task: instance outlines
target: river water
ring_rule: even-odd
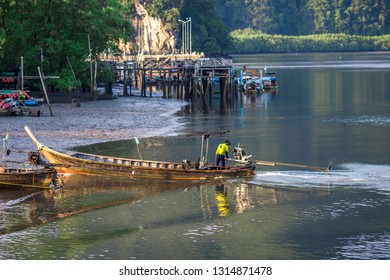
[[[327,54],[291,54],[234,56],[235,68],[266,69],[275,72],[279,83],[278,90],[255,96],[240,96],[229,110],[221,110],[216,96],[215,107],[207,110],[188,105],[182,101],[135,97],[121,98],[117,100],[82,104],[83,111],[58,104],[53,105],[55,117],[43,116],[39,119],[24,117],[18,118],[14,134],[26,148],[30,145],[22,127],[28,123],[47,146],[62,149],[111,140],[111,142],[76,148],[83,151],[128,157],[139,157],[133,137],[142,137],[139,152],[143,158],[169,160],[196,159],[200,152],[200,136],[187,136],[199,131],[229,130],[227,135],[210,137],[210,161],[218,143],[228,138],[233,146],[239,143],[245,145],[247,153],[255,159],[326,167],[331,163],[333,171],[325,172],[281,166],[275,167],[258,166],[255,178],[187,183],[183,182],[136,180],[88,176],[68,176],[63,178],[64,189],[43,191],[0,189],[0,259],[38,259],[195,260],[267,260],[390,259],[390,80],[390,53],[331,53]]]

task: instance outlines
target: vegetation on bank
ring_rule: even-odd
[[[390,0],[299,0],[295,1],[287,0],[215,0],[217,4],[217,13],[222,19],[226,26],[232,30],[250,28],[269,34],[279,34],[292,36],[329,33],[336,34],[344,34],[368,36],[377,36],[390,33]]]
[[[293,52],[344,52],[367,51],[390,51],[390,35],[372,36],[367,36],[340,34],[317,34],[301,36],[273,35],[264,33],[249,28],[242,30],[236,30],[230,33],[231,36],[234,42],[234,47],[229,52],[238,54],[243,53],[270,53]]]
[[[23,56],[25,75],[38,76],[37,66],[41,67],[45,75],[60,76],[60,79],[51,79],[46,83],[61,90],[78,87],[88,88],[90,84],[90,60],[95,61],[99,55],[107,50],[114,52],[118,51],[118,44],[120,40],[127,41],[130,35],[135,33],[134,29],[131,24],[127,6],[121,1],[116,0],[104,1],[99,0],[67,1],[60,0],[42,1],[25,0],[21,1],[0,1],[0,71],[17,70],[21,65],[20,61]],[[39,84],[39,81],[30,80],[30,82]]]
[[[183,36],[183,20],[191,19],[191,41],[192,51],[203,52],[207,55],[217,55],[233,53],[300,52],[367,51],[390,51],[390,0],[363,0],[359,1],[309,0],[290,1],[284,0],[82,0],[53,0],[47,1],[25,0],[0,1],[0,71],[17,70],[20,66],[20,58],[24,57],[24,72],[28,75],[37,75],[37,66],[41,67],[45,75],[58,76],[62,78],[49,80],[46,82],[55,89],[81,88],[91,90],[91,60],[98,64],[99,55],[106,52],[121,53],[118,47],[118,42],[131,42],[135,47],[137,43],[136,23],[140,16],[137,12],[137,6],[142,5],[152,17],[159,18],[167,25],[174,35],[176,48],[181,49]],[[95,73],[100,80],[112,79],[112,69],[102,62]]]

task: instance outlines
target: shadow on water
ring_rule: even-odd
[[[143,180],[137,180],[113,177],[82,175],[67,175],[62,177],[62,187],[57,189],[42,190],[18,189],[6,190],[4,188],[0,194],[0,234],[5,234],[46,223],[54,220],[69,217],[73,215],[107,207],[119,205],[136,201],[144,197],[154,195],[160,193],[177,189],[185,189],[191,185],[187,183],[163,181]]]
[[[343,258],[347,247],[355,246],[354,238],[359,238],[363,232],[383,233],[386,216],[380,214],[388,211],[388,196],[361,188],[346,188],[342,186],[307,186],[297,183],[295,187],[290,183],[273,186],[254,179],[212,180],[194,183],[153,180],[133,180],[111,177],[80,175],[72,175],[63,178],[64,184],[63,189],[34,192],[26,191],[10,196],[0,195],[0,202],[10,199],[0,205],[1,224],[0,259],[211,259],[304,259]],[[364,256],[384,258],[389,257],[382,249]],[[388,246],[388,237],[380,235],[384,242]],[[374,214],[381,218],[373,221],[370,217]],[[358,254],[347,257],[358,258]],[[28,242],[28,247],[20,247]],[[303,174],[296,172],[299,177]]]
[[[1,204],[0,209],[1,220],[0,259],[32,259],[41,258],[48,259],[73,258],[122,259],[135,258],[139,259],[202,258],[208,259],[217,258],[212,250],[203,256],[203,242],[209,244],[208,237],[214,239],[218,247],[226,242],[225,238],[229,239],[230,234],[237,235],[239,239],[268,239],[269,235],[280,231],[284,226],[283,220],[273,218],[285,210],[273,208],[277,204],[304,203],[332,196],[329,189],[278,188],[267,186],[254,185],[243,179],[223,180],[213,180],[195,183],[148,180],[133,180],[100,176],[73,175],[63,178],[64,184],[62,190],[49,190],[30,193],[26,192],[21,196]],[[258,211],[263,212],[262,216],[263,224],[267,224],[267,231],[260,233],[257,228],[258,224],[250,221],[258,218]],[[85,254],[101,250],[101,244],[112,243],[111,248],[99,256]],[[240,216],[245,221],[248,217],[247,231],[243,232],[234,225],[241,225]],[[155,243],[162,236],[168,236],[162,244]],[[193,248],[185,253],[178,248]],[[28,248],[20,248],[21,244],[29,243]],[[270,212],[266,211],[267,206],[274,209]],[[237,254],[242,254],[241,249],[236,248]],[[228,232],[231,226],[231,233],[227,235],[222,233]],[[195,247],[197,239],[201,247]],[[242,256],[251,257],[252,252]],[[126,246],[126,251],[121,250],[121,246]],[[3,242],[12,239],[11,243]]]
[[[246,180],[215,180],[200,182],[189,182],[154,180],[137,180],[117,177],[82,175],[67,175],[62,177],[62,187],[57,189],[42,190],[14,189],[7,191],[3,189],[0,195],[0,214],[1,218],[0,229],[0,234],[7,234],[47,223],[56,220],[99,209],[126,204],[130,204],[148,197],[174,191],[187,191],[194,188],[199,191],[199,198],[203,217],[209,217],[226,216],[247,211],[257,206],[276,203],[281,201],[307,199],[307,197],[329,195],[329,190],[320,189],[308,191],[304,189],[291,189],[285,188],[277,189],[270,186],[248,185]]]

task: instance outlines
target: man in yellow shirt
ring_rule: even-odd
[[[219,144],[217,149],[216,152],[216,165],[219,166],[225,167],[225,159],[229,159],[228,152],[228,147],[230,144],[231,143],[227,140],[223,143]]]

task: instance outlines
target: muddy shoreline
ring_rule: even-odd
[[[70,151],[72,147],[110,141],[130,139],[135,137],[168,136],[179,134],[184,124],[180,122],[180,118],[174,115],[184,106],[188,104],[185,101],[155,97],[126,96],[111,96],[99,95],[99,101],[89,101],[90,94],[79,94],[49,93],[50,109],[46,101],[37,107],[41,112],[40,117],[26,115],[20,116],[0,116],[1,125],[0,136],[3,140],[7,131],[9,135],[9,147],[11,154],[6,158],[7,162],[27,162],[28,151],[37,149],[23,128],[27,125],[42,144],[59,151]],[[80,101],[80,107],[73,106],[71,101],[76,98]],[[36,94],[30,94],[36,98],[43,98]]]

